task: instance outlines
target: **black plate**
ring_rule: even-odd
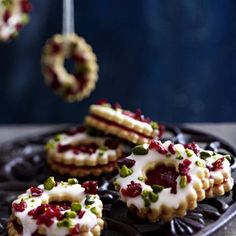
[[[224,196],[205,200],[201,202],[195,210],[191,211],[183,218],[177,218],[168,223],[161,222],[155,223],[150,223],[132,218],[127,211],[126,205],[119,200],[119,196],[112,186],[112,180],[117,173],[113,173],[110,175],[105,175],[99,178],[99,194],[104,204],[104,209],[103,214],[106,224],[103,234],[105,236],[112,235],[144,235],[183,235],[206,236],[212,234],[236,215],[236,187]],[[42,183],[46,177],[53,175],[58,180],[66,180],[69,176],[61,176],[51,171],[45,161],[44,145],[49,138],[63,130],[58,130],[54,132],[31,137],[27,137],[14,141],[6,143],[0,146],[0,235],[7,235],[6,226],[10,211],[11,202],[21,193],[25,191],[28,187]],[[182,127],[166,125],[166,131],[163,140],[170,139],[176,143],[185,143],[194,142],[198,143],[201,147],[219,152],[230,154],[233,157],[231,163],[233,179],[236,180],[236,175],[234,171],[236,151],[232,146],[220,138],[198,131]]]

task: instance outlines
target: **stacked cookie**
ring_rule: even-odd
[[[185,145],[179,144],[174,144],[169,141],[163,143],[157,140],[153,140],[148,144],[140,145],[133,148],[133,153],[128,157],[118,161],[119,169],[119,176],[114,183],[120,194],[122,200],[126,203],[129,210],[142,219],[148,219],[151,223],[161,219],[165,221],[171,220],[175,217],[183,217],[188,211],[197,207],[197,202],[203,200],[207,197],[212,197],[222,195],[233,188],[233,180],[231,176],[230,164],[228,160],[228,155],[223,155],[209,151],[202,150],[195,144],[189,144]]]
[[[47,160],[51,168],[61,174],[68,174],[73,177],[84,177],[89,175],[98,176],[104,173],[111,173],[117,166],[116,161],[125,155],[125,150],[128,149],[137,143],[148,143],[153,138],[160,137],[162,130],[158,124],[143,116],[140,110],[135,113],[122,109],[120,105],[116,104],[110,104],[105,101],[99,101],[98,104],[91,105],[90,109],[90,113],[85,119],[85,125],[81,127],[76,127],[64,133],[57,135],[48,142],[46,146],[47,156]]]

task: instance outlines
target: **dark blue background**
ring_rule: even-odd
[[[18,39],[9,43],[0,45],[0,123],[23,123],[27,122],[42,123],[71,122],[82,121],[89,105],[98,99],[106,97],[112,101],[118,101],[125,107],[132,109],[140,106],[144,113],[154,119],[170,122],[236,121],[236,97],[236,1],[222,0],[187,0],[183,1],[175,0],[170,1],[144,0],[76,0],[76,32],[85,38],[93,47],[97,55],[100,68],[100,79],[95,90],[89,98],[79,103],[69,104],[65,102],[44,85],[40,64],[41,49],[47,39],[56,33],[61,33],[61,0],[32,0],[34,7],[31,17],[31,22],[21,33]]]

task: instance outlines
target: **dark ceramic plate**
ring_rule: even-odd
[[[139,235],[183,235],[206,236],[212,234],[230,220],[236,213],[236,186],[233,190],[222,197],[214,198],[202,201],[195,210],[191,211],[183,218],[177,218],[168,223],[161,222],[155,223],[150,223],[132,218],[127,211],[125,204],[120,201],[116,191],[114,191],[112,184],[112,180],[117,173],[113,173],[110,175],[105,175],[99,178],[99,194],[104,204],[104,209],[103,214],[106,224],[103,236],[114,235],[128,235],[132,236]],[[10,213],[10,207],[11,203],[19,194],[23,192],[32,185],[37,185],[41,183],[49,176],[53,175],[58,180],[66,180],[68,176],[61,176],[51,171],[45,161],[44,145],[49,138],[63,130],[58,130],[55,132],[31,137],[27,137],[14,141],[6,143],[0,147],[0,235],[7,235],[6,228],[7,221]],[[166,125],[166,131],[163,140],[170,139],[177,143],[184,143],[195,142],[204,148],[220,152],[229,154],[233,157],[231,163],[234,180],[236,180],[236,175],[234,171],[236,152],[234,148],[222,139],[205,133],[181,127]]]

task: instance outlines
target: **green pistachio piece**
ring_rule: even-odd
[[[138,155],[144,155],[148,154],[148,148],[145,148],[144,145],[137,145],[139,146],[135,146],[132,150],[133,154]]]
[[[122,177],[126,177],[132,174],[134,172],[132,171],[134,170],[130,169],[124,165],[123,165],[121,169],[120,170],[120,176]]]
[[[58,221],[57,224],[58,227],[67,227],[68,228],[72,226],[72,221],[70,219],[66,218],[61,221]]]
[[[54,149],[55,148],[55,144],[56,144],[54,140],[50,140],[45,146],[46,151],[47,150]]]
[[[2,4],[7,8],[9,8],[12,4],[12,0],[2,0]]]
[[[60,135],[62,134],[57,134],[56,136],[55,134],[54,140],[56,141],[60,141],[62,136]]]
[[[66,213],[66,217],[71,218],[75,218],[77,215],[75,211],[69,211],[67,212]]]
[[[73,202],[71,205],[71,210],[76,212],[81,210],[82,206],[79,202]]]
[[[171,156],[171,154],[169,152],[166,156],[166,158],[170,158]]]
[[[159,127],[157,122],[151,121],[150,124],[153,129],[158,129],[158,127]]]
[[[68,184],[73,185],[74,184],[78,184],[79,183],[77,179],[75,178],[69,178],[68,180]]]
[[[138,179],[140,181],[144,181],[146,179],[142,176],[139,176]]]
[[[95,207],[94,207],[90,209],[93,214],[97,215],[99,213],[97,208]]]
[[[182,160],[185,159],[181,156],[177,156],[176,159],[178,160]]]
[[[162,191],[164,188],[164,187],[160,185],[155,184],[151,186],[153,190],[154,193],[158,193]]]
[[[148,197],[149,191],[147,190],[143,190],[141,194],[141,197],[144,199]]]
[[[145,207],[149,207],[151,203],[149,199],[145,198],[144,201],[144,203]]]
[[[85,205],[91,205],[95,202],[92,198],[92,196],[86,195]]]
[[[159,197],[157,193],[151,192],[149,192],[149,198],[151,202],[156,202],[157,201]]]
[[[116,190],[119,190],[121,186],[120,185],[117,181],[116,179],[114,182],[113,180],[113,184]]]
[[[181,188],[182,188],[186,187],[187,183],[187,176],[181,176],[180,179],[179,183]]]
[[[49,190],[51,190],[54,186],[55,188],[56,183],[54,177],[48,177],[44,182],[44,189]]]
[[[188,157],[191,157],[193,154],[191,150],[187,148],[186,147],[185,151]]]
[[[201,161],[198,160],[194,163],[199,167],[205,167],[205,164]]]
[[[29,17],[27,14],[23,14],[21,18],[22,24],[24,24],[24,25],[28,23],[30,18]]]
[[[205,151],[201,151],[200,154],[200,158],[205,160],[206,159],[209,157],[211,157],[211,154],[210,153]]]

